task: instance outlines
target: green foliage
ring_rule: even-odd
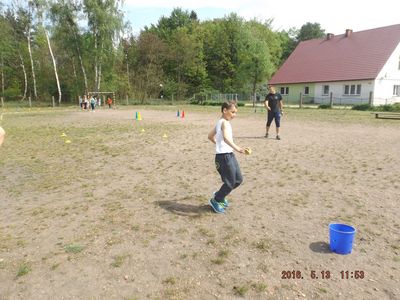
[[[84,0],[82,1],[34,1],[27,4],[16,2],[12,9],[0,11],[0,65],[5,81],[4,93],[5,101],[21,99],[23,94],[33,95],[34,86],[33,79],[35,74],[38,98],[33,101],[51,102],[51,97],[59,94],[56,82],[55,71],[44,29],[49,33],[51,47],[55,57],[63,102],[74,101],[85,92],[98,90],[116,92],[118,99],[133,98],[143,103],[150,99],[157,99],[162,89],[166,99],[186,99],[203,91],[212,90],[218,93],[252,93],[262,90],[267,81],[293,50],[296,42],[296,36],[314,36],[320,32],[319,24],[305,24],[300,31],[292,29],[287,32],[274,32],[271,25],[273,20],[262,22],[255,20],[246,21],[233,12],[223,18],[200,22],[195,11],[190,11],[175,7],[169,16],[162,16],[156,24],[134,36],[128,26],[124,24],[120,1],[114,0],[106,1]],[[30,35],[30,42],[33,65],[28,50],[28,31]]]
[[[372,108],[374,107],[368,104],[361,104],[359,105],[354,105],[352,108],[352,110],[367,111],[374,109]]]
[[[191,99],[190,104],[196,104],[206,106],[221,106],[221,102],[215,101],[204,101],[192,100]],[[237,102],[237,106],[240,107],[246,106],[245,105],[245,103],[241,102]]]
[[[297,36],[297,41],[299,42],[312,39],[321,38],[325,36],[325,30],[321,29],[320,24],[318,23],[312,23],[308,22],[302,26]]]
[[[332,107],[330,105],[326,104],[321,104],[317,107],[320,109],[329,109]]]
[[[26,275],[31,271],[31,267],[28,265],[24,263],[25,264],[22,264],[19,268],[17,273],[17,277],[20,277]]]
[[[388,105],[384,105],[378,106],[378,110],[384,111],[395,112],[400,112],[400,103],[395,103],[397,104]]]
[[[397,103],[389,105],[371,106],[368,104],[366,104],[356,105],[352,107],[353,110],[366,111],[381,111],[396,112],[400,112],[400,103]]]

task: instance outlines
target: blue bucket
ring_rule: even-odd
[[[344,224],[329,224],[330,244],[330,250],[336,253],[341,254],[347,254],[351,253],[352,249],[353,242],[356,230],[354,227]]]

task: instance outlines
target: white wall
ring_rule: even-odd
[[[333,98],[334,104],[344,104],[348,105],[363,104],[368,104],[369,102],[370,92],[373,91],[374,85],[374,80],[360,80],[356,81],[345,81],[335,82],[315,83],[315,98],[314,102],[318,104],[329,104],[330,99],[330,95],[323,95],[323,85],[329,85],[329,92],[333,92]],[[361,84],[361,95],[344,95],[344,85],[357,85]]]
[[[391,104],[396,102],[400,102],[400,97],[393,96],[393,85],[400,85],[400,72],[399,68],[400,56],[400,42],[395,50],[389,58],[387,62],[379,73],[374,83],[375,87],[374,98],[374,105]]]

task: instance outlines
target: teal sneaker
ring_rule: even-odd
[[[228,199],[225,198],[221,203],[223,204],[224,208],[225,208],[229,207],[229,203]],[[216,192],[214,192],[213,195],[213,199],[215,199],[215,196]]]
[[[216,213],[224,213],[225,211],[224,207],[222,203],[221,204],[214,199],[213,198],[209,200],[209,203],[210,205]]]

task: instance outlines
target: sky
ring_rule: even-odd
[[[221,18],[233,12],[247,20],[256,19],[262,22],[273,18],[272,26],[273,30],[287,30],[294,27],[298,29],[307,22],[319,23],[326,33],[332,33],[336,35],[343,34],[347,28],[355,31],[359,31],[396,24],[400,24],[400,0],[389,0],[367,1],[343,0],[328,1],[320,0],[280,0],[276,1],[266,0],[181,0],[124,0],[125,19],[130,22],[133,32],[137,35],[144,26],[156,25],[162,16],[169,17],[173,9],[178,7],[189,11],[194,10],[201,21],[211,20],[215,18]]]

